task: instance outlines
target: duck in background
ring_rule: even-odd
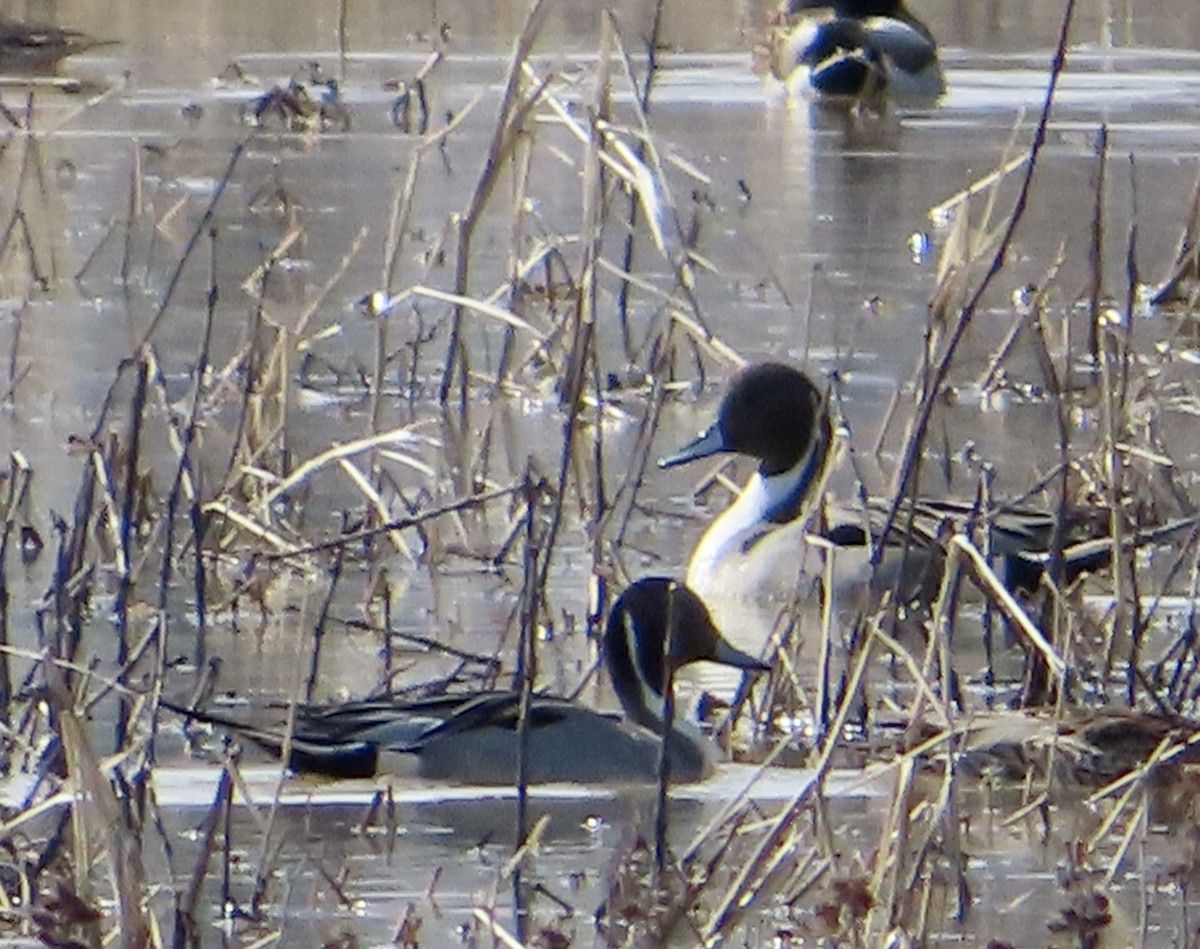
[[[945,92],[945,81],[938,58],[936,41],[928,27],[907,9],[902,0],[785,0],[780,12],[781,24],[771,37],[770,72],[794,89],[798,86],[821,101],[863,103],[876,107],[887,97],[904,102],[934,101]]]
[[[604,639],[604,659],[625,718],[598,712],[565,698],[535,694],[530,697],[525,772],[527,783],[643,784],[657,782],[664,724],[664,689],[679,668],[704,659],[749,672],[766,671],[766,664],[732,647],[717,630],[703,602],[683,585],[663,577],[642,578],[627,588],[611,608]],[[292,770],[345,778],[415,770],[422,777],[476,785],[514,785],[517,771],[520,692],[498,691],[465,695],[446,695],[412,703],[372,700],[325,707],[297,707],[290,737],[285,726],[261,729],[222,713],[162,703],[176,712],[235,731],[279,757],[287,747]],[[669,736],[670,778],[678,782],[698,781],[714,773],[717,749],[694,726],[678,717]]]
[[[116,44],[116,40],[100,40],[80,31],[46,24],[21,21],[0,14],[0,74],[15,75],[52,75],[63,58],[100,46]]]

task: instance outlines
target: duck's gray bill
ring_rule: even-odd
[[[666,469],[710,456],[726,450],[723,436],[718,425],[714,424],[701,434],[693,441],[675,453],[662,458],[658,462],[659,469]]]
[[[770,670],[770,665],[734,647],[728,643],[723,641],[718,643],[711,661],[734,667],[740,668],[752,671],[766,671]]]

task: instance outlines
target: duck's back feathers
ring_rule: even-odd
[[[873,17],[861,22],[869,45],[893,64],[901,72],[917,74],[937,64],[937,50],[932,38],[909,22],[889,17]]]
[[[413,773],[425,778],[488,785],[512,785],[516,782],[519,745],[519,692],[497,690],[468,697],[449,695],[414,703],[371,700],[326,707],[297,706],[291,737],[287,738],[286,709],[274,709],[283,720],[257,724],[237,715],[163,702],[166,707],[197,720],[230,729],[279,758],[287,751],[290,770],[340,779],[370,778],[385,770]],[[533,784],[556,782],[603,783],[646,783],[658,775],[659,734],[613,715],[596,712],[562,698],[534,694],[531,699],[526,751],[526,782]],[[694,782],[710,775],[716,763],[706,741],[697,734],[677,730],[670,745],[672,780]],[[408,767],[393,767],[398,755],[408,757]]]

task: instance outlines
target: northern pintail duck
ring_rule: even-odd
[[[526,752],[526,779],[529,783],[570,782],[597,784],[649,783],[657,781],[664,711],[664,688],[678,668],[704,659],[756,673],[768,666],[731,646],[716,629],[703,602],[679,582],[657,577],[641,579],[625,590],[611,609],[604,638],[604,658],[625,718],[598,712],[565,698],[535,694],[530,702]],[[368,777],[391,768],[393,755],[407,756],[422,777],[472,784],[512,785],[517,777],[519,692],[495,691],[468,695],[447,695],[413,703],[372,700],[327,707],[298,707],[290,743],[289,767],[299,772],[313,772],[335,777]],[[674,781],[697,781],[712,774],[716,762],[715,747],[691,724],[679,720],[669,735],[670,775]],[[184,714],[230,728],[279,756],[285,746],[285,729],[253,727],[222,713],[165,705]]]
[[[780,15],[782,24],[772,38],[771,68],[776,77],[792,85],[801,84],[820,99],[870,100],[885,94],[903,100],[936,98],[945,91],[945,83],[938,58],[936,41],[928,27],[909,11],[902,0],[784,0]],[[823,14],[811,13],[821,7]]]
[[[932,599],[941,578],[943,552],[939,538],[945,521],[963,527],[973,520],[988,527],[991,550],[1001,564],[1003,577],[1011,587],[1035,587],[1047,563],[1057,515],[1029,509],[1006,508],[980,512],[971,504],[923,498],[903,510],[886,539],[885,554],[876,570],[870,567],[871,546],[882,536],[888,505],[883,499],[870,500],[857,508],[825,505],[823,483],[836,454],[836,440],[827,394],[803,372],[788,365],[767,362],[748,366],[732,379],[721,402],[715,422],[684,448],[658,462],[664,469],[721,453],[738,453],[758,460],[758,467],[737,498],[707,529],[690,557],[686,583],[709,602],[729,594],[788,602],[804,594],[803,586],[823,581],[826,552],[834,554],[833,599],[842,614],[864,606],[864,594],[875,597],[891,590],[903,604]],[[1110,554],[1108,546],[1079,544],[1063,562],[1066,579],[1106,562]],[[1064,542],[1073,544],[1090,525],[1073,525]]]

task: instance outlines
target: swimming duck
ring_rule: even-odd
[[[1056,514],[1029,509],[1005,508],[983,514],[967,503],[923,498],[904,509],[885,541],[885,555],[876,569],[870,567],[871,546],[882,534],[889,503],[871,498],[859,509],[823,505],[823,483],[836,455],[834,430],[826,393],[803,371],[784,364],[768,362],[748,366],[731,380],[714,423],[680,451],[659,461],[660,468],[669,468],[728,451],[757,459],[758,467],[732,505],[709,526],[690,557],[686,583],[709,602],[730,592],[787,602],[803,593],[802,585],[821,582],[827,551],[834,555],[833,600],[843,614],[859,609],[867,598],[891,591],[904,605],[933,599],[942,574],[943,551],[939,538],[945,522],[963,526],[972,518],[989,526],[991,550],[1002,566],[1002,577],[1011,588],[1029,589],[1036,586],[1049,560],[1048,550],[1056,525]],[[1080,543],[1063,556],[1063,575],[1067,579],[1106,563],[1111,553],[1108,545]],[[1066,543],[1081,540],[1095,525],[1072,525]]]
[[[785,0],[780,15],[784,24],[772,39],[771,70],[777,78],[788,83],[802,82],[819,100],[869,101],[885,94],[903,100],[935,99],[945,91],[945,83],[937,55],[937,45],[929,28],[908,10],[902,0]],[[819,8],[826,11],[820,15],[806,12]]]
[[[664,688],[678,668],[704,659],[756,673],[769,667],[731,646],[716,629],[702,600],[680,583],[661,577],[642,578],[625,590],[610,611],[604,639],[604,658],[625,718],[594,711],[568,699],[535,694],[530,701],[526,751],[526,778],[529,783],[572,782],[595,784],[651,783],[657,781],[664,710]],[[297,708],[288,764],[294,770],[336,777],[367,777],[389,769],[391,755],[409,755],[422,777],[472,784],[512,785],[517,776],[519,692],[497,691],[468,695],[446,695],[415,703],[370,700],[335,706]],[[716,766],[715,747],[691,724],[679,720],[669,735],[670,775],[673,781],[696,781],[709,776]],[[256,728],[222,713],[189,709],[164,702],[177,712],[231,729],[280,756],[285,744],[285,728]]]
[[[113,40],[99,40],[81,31],[37,23],[24,22],[0,14],[0,73],[44,74],[53,72],[59,62],[66,57],[99,46],[113,44]]]

